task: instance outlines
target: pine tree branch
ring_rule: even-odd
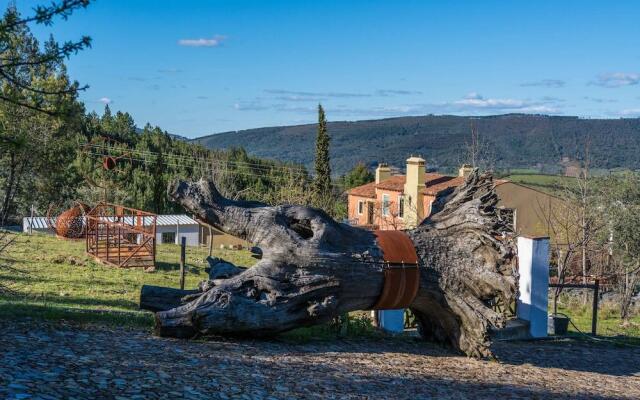
[[[34,15],[30,17],[19,19],[13,19],[0,23],[0,32],[5,32],[14,29],[19,26],[25,25],[32,22],[46,25],[50,25],[55,16],[59,16],[63,19],[66,20],[76,9],[85,8],[90,4],[91,0],[64,0],[59,3],[53,2],[48,6],[43,6],[39,5],[34,8]]]
[[[54,91],[49,91],[36,88],[30,86],[22,82],[17,78],[5,72],[0,67],[0,76],[3,77],[17,87],[37,94],[46,95],[61,95],[74,94],[80,91],[85,90],[89,87],[86,85],[82,87],[73,86],[67,89],[58,90]]]
[[[87,36],[83,36],[83,38],[76,42],[66,42],[62,47],[58,46],[56,50],[47,55],[32,61],[19,60],[8,58],[0,58],[4,63],[0,64],[0,69],[12,68],[24,66],[33,66],[45,64],[51,62],[58,61],[64,58],[68,57],[72,54],[76,54],[80,51],[91,47],[91,38]]]

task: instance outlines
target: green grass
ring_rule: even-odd
[[[504,178],[513,182],[532,187],[549,193],[556,194],[561,192],[567,188],[571,188],[576,185],[575,178],[556,175],[534,174],[510,174]]]
[[[627,343],[629,344],[640,345],[640,314],[637,313],[630,318],[629,323],[623,324],[619,316],[619,309],[612,304],[601,304],[598,310],[597,332],[598,336],[614,339],[622,344]],[[569,324],[569,333],[575,336],[581,333],[591,334],[592,318],[591,302],[587,305],[582,305],[575,299],[567,301],[564,296],[559,304],[558,312],[569,316],[573,324]],[[551,304],[550,300],[550,306],[549,313],[552,314]]]
[[[52,236],[18,234],[14,244],[0,256],[0,279],[0,284],[8,287],[13,293],[0,294],[0,317],[10,318],[22,316],[56,320],[65,319],[82,322],[102,322],[120,325],[152,326],[152,316],[137,309],[140,289],[143,284],[172,287],[179,287],[179,245],[157,245],[157,267],[155,272],[145,272],[140,268],[121,269],[103,265],[84,253],[84,241],[71,241],[58,239]],[[193,288],[208,277],[205,271],[208,249],[200,247],[187,247],[185,288]],[[255,261],[248,251],[221,250],[215,249],[214,256],[221,257],[239,266],[251,266]]]

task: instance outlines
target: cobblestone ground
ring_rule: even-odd
[[[0,398],[19,399],[83,399],[230,398],[250,399],[327,398],[405,398],[410,399],[433,398],[640,398],[640,350],[576,342],[550,343],[501,343],[495,347],[500,361],[480,361],[459,356],[433,345],[405,340],[319,342],[300,344],[259,341],[185,341],[156,338],[143,331],[124,331],[0,320]]]

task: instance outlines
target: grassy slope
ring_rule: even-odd
[[[84,253],[84,242],[59,240],[51,236],[19,234],[13,246],[0,257],[0,265],[12,264],[10,268],[0,266],[0,285],[8,286],[18,294],[0,296],[0,318],[27,317],[84,322],[112,324],[122,326],[152,327],[152,317],[150,313],[139,311],[137,305],[140,287],[145,284],[173,287],[179,287],[178,263],[179,259],[179,245],[158,245],[158,269],[150,273],[137,269],[119,269],[102,265]],[[633,318],[630,327],[622,328],[615,310],[600,310],[599,333],[608,336],[623,335],[640,337],[640,315]],[[207,277],[205,272],[207,249],[187,247],[187,261],[186,288],[192,288]],[[591,320],[589,307],[561,307],[560,311],[569,315],[581,331],[590,332]],[[327,325],[298,329],[284,336],[295,340],[320,337],[332,337],[333,328]],[[251,266],[255,261],[247,251],[216,250],[213,254],[241,266]],[[348,333],[358,336],[372,335],[371,325],[357,315],[347,326]]]
[[[141,286],[145,284],[174,287],[179,287],[179,245],[158,245],[157,270],[151,273],[138,269],[118,269],[100,264],[84,252],[84,242],[59,240],[51,236],[19,234],[13,246],[0,257],[0,266],[12,263],[11,268],[0,267],[0,282],[17,293],[10,295],[0,295],[0,316],[29,315],[53,319],[69,319],[81,321],[101,321],[150,326],[151,315],[137,310],[138,299]],[[187,247],[186,288],[194,288],[199,281],[206,279],[205,272],[207,249]],[[254,261],[248,251],[214,250],[214,255],[242,266],[251,266]],[[96,314],[95,310],[108,311]]]
[[[505,177],[505,179],[549,193],[558,195],[563,193],[568,188],[573,188],[576,184],[575,178],[568,177],[557,175],[535,174],[524,173],[522,174],[512,174]]]

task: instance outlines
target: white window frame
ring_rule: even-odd
[[[403,219],[404,217],[405,200],[404,195],[399,195],[398,198],[398,211],[397,209],[398,218]]]
[[[364,213],[364,201],[362,200],[358,200],[357,208],[356,213],[357,211],[357,215],[363,215]]]
[[[390,196],[387,194],[383,194],[382,197],[382,215],[386,217],[386,216],[390,216],[389,215],[390,209],[389,211],[390,205]]]

